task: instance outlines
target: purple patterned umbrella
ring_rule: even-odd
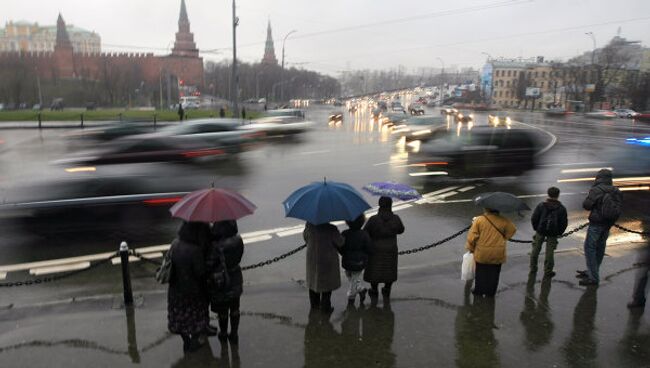
[[[409,200],[421,198],[421,195],[413,188],[407,185],[394,182],[373,182],[363,187],[363,189],[374,195],[381,196],[396,198],[402,200]]]

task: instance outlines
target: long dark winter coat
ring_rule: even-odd
[[[390,208],[380,208],[378,214],[371,217],[366,224],[364,228],[368,233],[372,241],[371,252],[368,264],[364,273],[364,281],[372,283],[388,283],[397,281],[398,252],[397,241],[397,235],[403,233],[405,229],[400,218],[391,211]]]
[[[172,266],[168,292],[168,328],[170,332],[178,334],[191,335],[203,333],[209,321],[207,292],[206,291],[206,276],[207,272],[204,254],[206,244],[209,238],[209,228],[207,224],[193,223],[184,223],[179,232],[179,237],[172,243],[171,252]]]
[[[338,252],[344,241],[336,226],[327,223],[319,225],[315,225],[307,223],[303,235],[305,241],[307,245],[306,268],[306,279],[307,287],[311,290],[319,293],[332,291],[338,289],[341,284],[340,275],[339,254]]]
[[[223,251],[230,282],[228,289],[216,291],[208,289],[212,309],[218,308],[220,304],[227,303],[239,298],[243,292],[243,276],[240,264],[244,251],[244,245],[241,237],[237,233],[237,224],[233,221],[224,221],[215,224],[213,231],[215,238],[210,247],[206,260],[209,273],[215,272],[221,269],[220,250]]]
[[[342,256],[342,266],[344,270],[356,272],[366,269],[372,245],[372,241],[366,231],[361,229],[361,225],[358,227],[352,227],[342,232],[343,238],[345,239],[344,244],[340,251]]]

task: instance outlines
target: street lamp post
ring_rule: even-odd
[[[291,30],[291,31],[287,33],[283,39],[282,46],[282,51],[281,72],[281,76],[280,80],[282,83],[284,75],[285,59],[285,43],[288,37],[292,34],[298,31],[296,30]],[[283,101],[284,97],[284,85],[280,83],[280,100]]]
[[[239,116],[238,101],[238,97],[239,87],[237,71],[237,58],[236,35],[236,29],[238,25],[239,21],[238,17],[236,15],[236,0],[232,0],[232,19],[233,41],[233,56],[232,75],[231,92],[232,104],[233,112],[232,110],[233,117]]]
[[[442,67],[440,75],[440,88],[439,92],[440,96],[440,106],[442,106],[444,101],[443,94],[442,90],[443,90],[444,85],[443,81],[444,69],[445,68],[443,59],[439,57],[435,58],[442,63]]]

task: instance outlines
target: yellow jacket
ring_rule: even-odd
[[[485,264],[501,264],[506,262],[506,243],[516,232],[516,228],[512,222],[506,218],[497,214],[485,212],[483,215],[477,217],[474,221],[468,233],[466,247],[466,249],[473,253],[475,262]],[[488,218],[492,223],[488,222]]]

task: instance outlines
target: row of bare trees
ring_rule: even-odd
[[[265,98],[269,101],[284,101],[295,98],[308,99],[318,99],[335,97],[340,94],[340,84],[337,79],[312,71],[294,68],[287,68],[283,71],[281,66],[257,63],[240,63],[238,65],[240,96],[241,100]],[[217,97],[229,100],[231,99],[231,65],[229,61],[207,62],[205,70],[205,91]]]

